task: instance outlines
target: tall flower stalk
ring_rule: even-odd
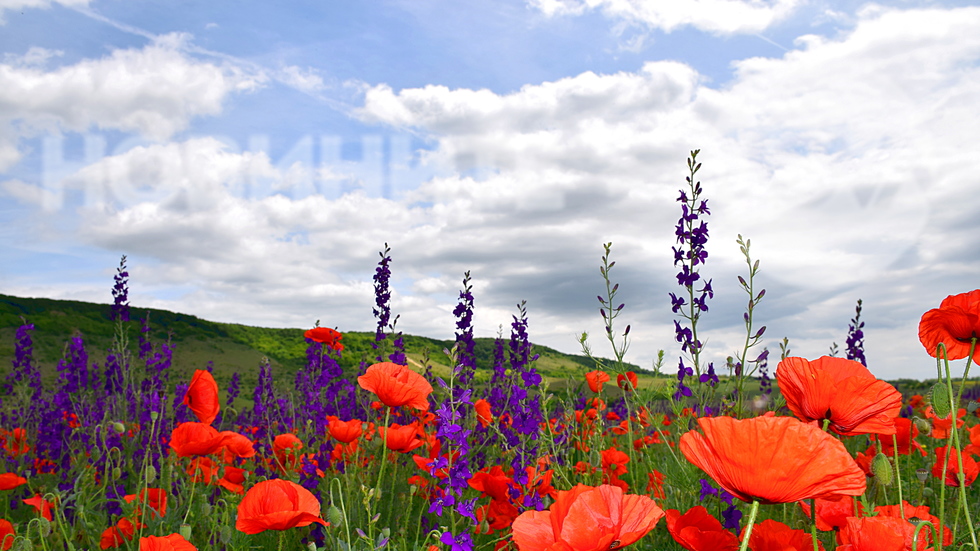
[[[862,305],[862,300],[858,298],[856,308],[856,314],[849,326],[846,341],[846,359],[858,361],[867,367],[867,363],[864,352],[864,332],[863,334],[864,323],[861,319]]]
[[[768,352],[764,350],[753,360],[747,360],[750,349],[758,345],[767,327],[763,326],[753,333],[754,314],[755,308],[765,295],[765,288],[755,293],[755,278],[759,270],[759,260],[753,263],[750,252],[751,239],[744,239],[738,234],[737,242],[748,266],[748,280],[738,275],[740,284],[745,292],[749,295],[749,299],[746,310],[743,314],[746,332],[745,340],[742,350],[736,353],[735,359],[729,358],[729,366],[734,383],[732,399],[735,415],[740,418],[743,414],[744,386],[746,380],[755,374],[759,367],[767,358]]]

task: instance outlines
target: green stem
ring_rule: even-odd
[[[743,538],[740,546],[739,551],[747,551],[749,542],[754,523],[758,512],[759,504],[758,500],[753,500],[747,524],[743,534]]]
[[[903,493],[902,490],[901,475],[901,471],[899,467],[899,460],[900,454],[898,450],[897,439],[897,434],[893,434],[892,437],[893,443],[894,463],[898,492],[898,498],[901,517],[905,518]]]

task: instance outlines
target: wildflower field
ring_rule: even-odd
[[[128,302],[129,276],[123,256],[113,286],[115,337],[102,365],[89,361],[84,335],[69,335],[55,377],[44,378],[33,356],[30,319],[17,329],[13,365],[0,390],[0,549],[124,550],[446,550],[595,551],[625,548],[644,550],[813,550],[886,551],[978,548],[976,516],[980,424],[967,382],[980,328],[980,290],[953,295],[922,316],[918,334],[926,352],[937,359],[936,384],[924,395],[905,396],[865,366],[860,300],[842,357],[795,358],[785,338],[778,353],[761,347],[764,331],[753,315],[766,293],[754,284],[761,264],[751,256],[749,239],[737,240],[745,257],[745,344],[723,367],[704,361],[698,322],[714,295],[710,280],[701,274],[706,261],[708,202],[697,179],[697,151],[690,152],[674,248],[678,287],[669,291],[677,339],[660,358],[680,358],[671,384],[649,384],[625,363],[631,326],[622,324],[611,244],[605,244],[599,270],[607,292],[597,298],[613,360],[594,358],[587,334],[580,343],[597,368],[550,391],[536,368],[528,310],[520,303],[508,339],[498,339],[491,363],[477,366],[472,325],[474,302],[469,272],[464,275],[456,309],[456,341],[450,349],[432,351],[450,370],[433,372],[431,362],[409,362],[389,304],[390,251],[385,247],[375,273],[377,331],[370,356],[355,369],[343,369],[344,334],[318,322],[306,334],[306,364],[293,378],[276,378],[269,362],[239,369],[259,373],[254,388],[242,388],[239,372],[222,389],[207,369],[187,377],[173,375],[171,342],[152,342],[150,320],[131,320]],[[950,362],[966,363],[962,380],[950,378]]]

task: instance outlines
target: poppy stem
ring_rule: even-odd
[[[813,547],[813,551],[818,551],[818,544],[816,523],[817,513],[816,498],[810,498],[811,512],[810,520],[811,524],[810,529],[811,535],[811,539]],[[829,420],[824,420],[826,424]]]
[[[901,517],[905,518],[903,494],[902,492],[901,473],[899,466],[899,458],[900,454],[898,450],[897,438],[897,434],[893,434],[892,437],[893,442],[894,468],[896,476],[898,495],[898,500]],[[911,447],[911,431],[910,433],[910,449]]]
[[[759,500],[753,500],[749,515],[749,517],[743,536],[739,551],[747,551],[749,542],[754,523],[757,516],[759,505]]]

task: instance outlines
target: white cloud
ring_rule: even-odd
[[[220,114],[225,98],[232,92],[252,89],[260,84],[262,77],[245,73],[237,68],[198,61],[186,56],[180,50],[188,38],[184,35],[166,35],[141,49],[116,50],[102,59],[90,59],[48,70],[36,66],[39,62],[49,60],[51,53],[32,49],[20,60],[7,59],[0,66],[0,127],[6,127],[0,134],[0,171],[8,168],[20,157],[14,154],[17,137],[42,130],[83,131],[93,127],[135,132],[152,139],[165,139],[186,128],[194,117]]]
[[[669,32],[688,25],[707,32],[722,35],[741,33],[758,33],[789,16],[802,3],[798,0],[676,0],[666,2],[658,0],[528,0],[529,5],[539,10],[546,16],[577,16],[589,10],[601,10],[606,16],[626,23]]]

